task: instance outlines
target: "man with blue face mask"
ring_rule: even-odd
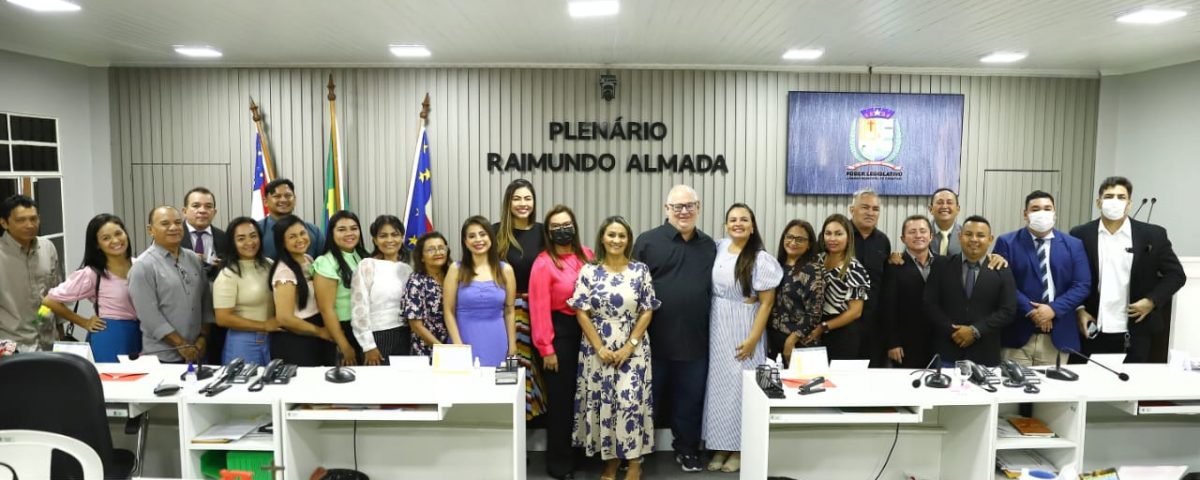
[[[1167,304],[1186,281],[1186,277],[1164,228],[1128,218],[1133,188],[1129,179],[1117,176],[1107,178],[1100,183],[1096,204],[1101,209],[1101,218],[1073,228],[1070,233],[1083,242],[1092,276],[1095,280],[1086,300],[1076,311],[1079,332],[1088,339],[1084,341],[1084,354],[1126,352],[1125,363],[1148,363],[1151,336],[1164,330],[1164,320],[1156,307]]]
[[[1008,260],[1017,286],[1017,317],[1004,330],[1002,335],[1003,357],[1023,365],[1053,365],[1060,359],[1065,362],[1067,349],[1077,350],[1081,347],[1076,323],[1075,310],[1088,296],[1091,290],[1091,275],[1082,241],[1054,228],[1056,214],[1053,195],[1039,190],[1031,193],[1025,199],[1024,216],[1028,227],[1003,235],[997,240],[994,252]]]

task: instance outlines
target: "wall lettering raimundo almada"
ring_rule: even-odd
[[[608,172],[618,169],[618,159],[612,153],[539,153],[515,152],[505,155],[490,151],[487,155],[487,167],[489,172],[513,171],[589,172],[597,170]],[[662,142],[669,134],[669,128],[663,122],[644,122],[624,121],[619,117],[612,122],[604,121],[579,122],[553,121],[548,124],[549,137],[552,142],[569,141],[599,141]],[[623,171],[649,173],[659,172],[678,173],[729,173],[724,154],[689,153],[651,154],[633,153],[624,161]]]

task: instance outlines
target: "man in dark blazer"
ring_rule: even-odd
[[[990,223],[982,216],[970,216],[963,224],[960,236],[961,254],[936,258],[926,283],[924,298],[927,317],[932,324],[934,348],[944,364],[964,359],[988,366],[994,366],[1000,363],[1001,330],[1012,321],[1016,308],[1016,287],[1010,270],[1006,268],[987,269],[987,252],[993,240]]]
[[[197,186],[185,193],[184,206],[181,210],[185,218],[186,230],[181,242],[181,248],[193,251],[201,258],[203,270],[211,283],[216,277],[220,269],[218,253],[228,247],[228,238],[225,232],[211,224],[217,212],[215,196],[208,188]],[[213,323],[208,336],[208,346],[204,361],[210,364],[220,364],[225,340],[226,329]]]
[[[195,252],[200,257],[204,264],[204,270],[210,281],[214,280],[219,270],[218,252],[224,250],[228,244],[228,237],[224,231],[211,225],[217,211],[215,197],[210,190],[204,187],[196,187],[185,193],[184,206],[181,210],[185,218],[186,230],[181,243],[181,247]],[[197,238],[203,246],[197,247]]]
[[[932,326],[926,319],[923,298],[926,279],[931,269],[934,256],[930,249],[932,225],[927,216],[915,215],[907,218],[902,225],[901,239],[906,249],[901,255],[903,264],[895,265],[890,263],[885,266],[881,320],[886,333],[885,347],[893,366],[907,368],[921,368],[927,365],[932,355],[931,343],[933,332]]]
[[[1076,312],[1079,332],[1086,338],[1088,334],[1088,324],[1095,323],[1096,337],[1083,341],[1084,353],[1126,353],[1125,363],[1143,363],[1149,361],[1151,336],[1162,331],[1165,325],[1158,307],[1168,304],[1174,295],[1186,282],[1186,276],[1164,228],[1128,218],[1133,189],[1131,182],[1123,177],[1108,177],[1099,185],[1097,205],[1101,210],[1102,217],[1072,229],[1070,234],[1082,240],[1094,283],[1085,302]]]
[[[1091,276],[1082,242],[1053,227],[1056,217],[1054,197],[1050,194],[1039,190],[1031,193],[1025,198],[1024,215],[1027,227],[1000,236],[993,252],[1007,259],[1017,286],[1017,311],[1013,322],[1003,330],[1002,339],[1004,357],[1024,366],[1053,365],[1066,360],[1068,350],[1079,350],[1080,342],[1073,312],[1086,298],[1091,288]]]

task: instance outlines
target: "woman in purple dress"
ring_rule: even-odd
[[[516,283],[513,269],[505,263],[500,262],[489,220],[481,216],[472,216],[464,222],[461,232],[461,242],[464,253],[462,261],[451,266],[444,281],[444,309],[445,323],[454,344],[467,344],[472,346],[472,354],[478,359],[481,366],[498,366],[506,357],[516,354],[516,336],[514,318],[514,304]]]

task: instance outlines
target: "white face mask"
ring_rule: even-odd
[[[1119,220],[1124,217],[1128,204],[1125,200],[1114,198],[1110,198],[1101,200],[1101,213],[1104,218],[1111,221]]]
[[[1053,228],[1055,223],[1055,213],[1052,211],[1037,211],[1028,214],[1029,227],[1033,230],[1039,233],[1047,232]]]

